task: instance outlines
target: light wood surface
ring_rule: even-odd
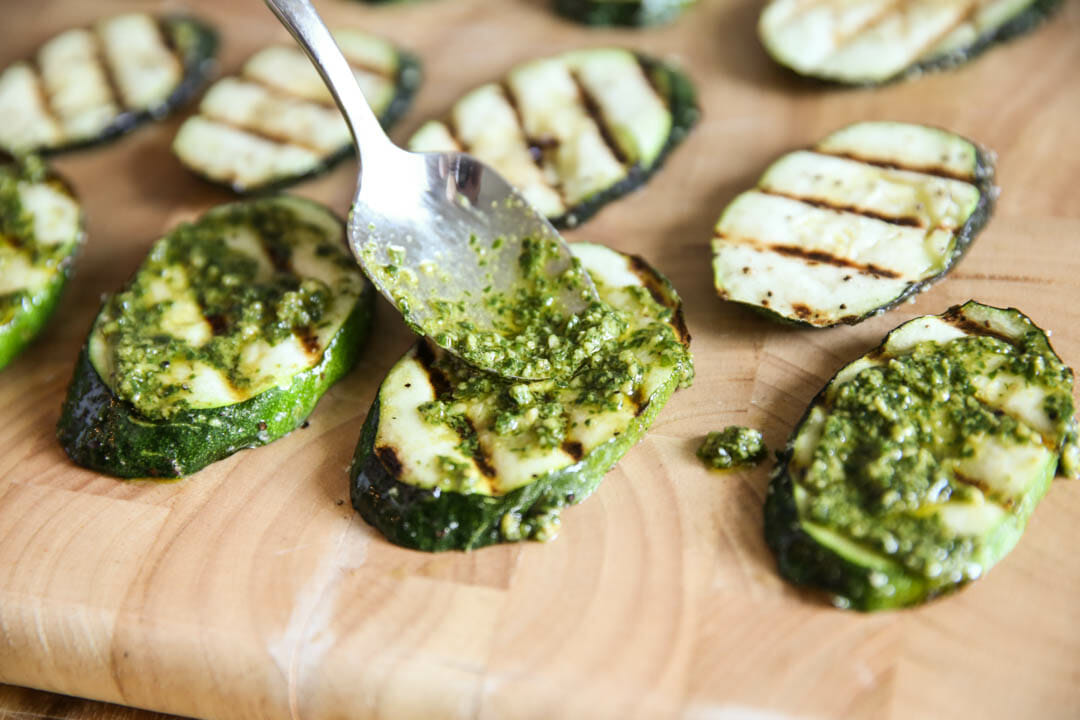
[[[597,495],[565,513],[561,536],[551,543],[494,547],[469,554],[428,555],[390,546],[348,506],[346,468],[378,381],[413,339],[385,302],[358,369],[326,395],[306,428],[263,449],[242,452],[180,483],[120,482],[73,466],[53,438],[60,402],[101,294],[124,282],[156,235],[230,196],[189,176],[168,153],[178,117],[141,130],[112,145],[56,159],[85,202],[91,236],[59,313],[43,337],[0,378],[0,681],[191,717],[272,720],[279,718],[686,718],[694,720],[807,720],[811,718],[1080,718],[1080,483],[1056,482],[1016,550],[982,580],[960,593],[913,611],[863,615],[837,610],[781,581],[761,535],[768,466],[731,474],[708,473],[692,455],[703,433],[734,422],[760,427],[772,449],[781,447],[806,404],[833,372],[903,320],[969,299],[1019,307],[1049,330],[1063,359],[1080,366],[1080,1],[1070,0],[1052,24],[959,70],[877,90],[833,90],[800,82],[771,65],[754,36],[758,2],[707,0],[671,27],[647,31],[591,31],[554,18],[546,0],[438,0],[390,9],[321,0],[329,19],[377,31],[419,52],[427,74],[416,104],[394,134],[399,141],[466,90],[531,57],[578,46],[619,43],[682,61],[700,86],[704,120],[651,183],[567,236],[644,254],[669,276],[684,297],[699,374],[693,388],[676,394],[647,437],[609,474]],[[997,150],[1002,196],[995,217],[953,274],[914,302],[860,325],[818,332],[781,327],[714,298],[707,245],[718,212],[777,156],[854,120],[895,119],[942,125]],[[192,8],[223,29],[222,71],[232,71],[261,42],[286,36],[259,1],[82,2],[5,2],[0,63],[22,57],[53,32],[121,8]],[[297,190],[345,212],[351,195],[354,165],[349,164]],[[0,704],[31,717],[40,694],[5,689]],[[135,718],[129,711],[79,704],[67,717]]]

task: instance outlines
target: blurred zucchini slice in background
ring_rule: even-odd
[[[953,590],[981,576],[1013,548],[1058,469],[1075,477],[1078,467],[1072,372],[1051,349],[1046,334],[1020,312],[969,302],[939,315],[913,319],[891,332],[881,346],[841,369],[814,400],[793,434],[770,485],[765,506],[765,533],[785,578],[832,592],[840,605],[869,610],[909,606]]]
[[[739,195],[726,208],[715,226],[712,245],[715,285],[720,297],[765,310],[774,317],[817,327],[855,323],[891,307],[950,271],[991,216],[995,194],[992,155],[960,136],[935,128],[892,122],[869,122],[853,125],[831,134],[811,149],[788,153],[769,167],[754,189]]]
[[[225,77],[215,83],[203,97],[197,114],[185,120],[173,142],[173,152],[187,168],[208,179],[243,194],[291,184],[326,170],[352,153],[352,136],[327,87],[303,51],[297,46],[275,45],[261,49],[248,59],[238,76]],[[405,113],[421,80],[419,60],[385,40],[355,30],[339,29],[333,34],[348,61],[365,96],[384,128],[388,128]]]
[[[58,426],[59,440],[67,453],[77,464],[118,477],[178,477],[188,475],[238,450],[267,444],[301,425],[324,392],[353,366],[367,335],[373,312],[373,291],[346,247],[344,223],[322,205],[296,197],[277,196],[216,207],[193,224],[182,224],[154,244],[147,257],[123,289],[106,298],[79,357]]]
[[[466,550],[500,542],[551,539],[557,533],[561,508],[584,500],[621,456],[640,438],[677,387],[688,385],[694,372],[679,298],[668,281],[640,258],[627,256],[597,244],[572,244],[571,250],[591,275],[601,298],[620,315],[626,327],[621,336],[587,359],[578,373],[568,380],[514,381],[476,370],[423,339],[389,370],[365,422],[351,469],[351,500],[357,511],[393,543],[425,551]]]
[[[505,79],[478,87],[458,101],[445,119],[427,122],[411,138],[408,149],[421,152],[465,151],[493,167],[525,194],[526,200],[560,227],[572,227],[586,220],[604,204],[642,185],[690,130],[699,117],[694,88],[687,76],[672,66],[623,49],[602,48],[575,51],[524,63],[512,69]]]
[[[697,0],[555,0],[555,8],[559,14],[587,25],[600,26],[646,26],[660,24],[673,20]]]
[[[1061,5],[1061,0],[773,0],[763,9],[757,30],[765,48],[776,61],[802,75],[847,84],[874,85],[931,70],[951,67],[967,61],[993,45],[1030,31]]]
[[[0,72],[0,148],[14,154],[61,151],[112,139],[146,120],[164,116],[191,98],[203,84],[211,70],[217,47],[217,34],[208,26],[191,17],[177,15],[158,17],[142,13],[130,13],[106,17],[89,28],[70,29],[46,41],[31,60],[17,61]]]
[[[8,365],[41,331],[55,310],[71,272],[74,257],[85,238],[83,212],[69,185],[33,155],[22,159],[0,162],[0,370]]]

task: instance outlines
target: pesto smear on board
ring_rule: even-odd
[[[698,457],[708,466],[714,469],[728,469],[738,466],[756,464],[766,457],[767,451],[761,432],[755,429],[737,426],[728,426],[722,431],[709,432],[697,452]]]
[[[516,264],[519,276],[510,294],[498,292],[489,270],[489,283],[480,298],[451,302],[441,298],[430,302],[432,317],[423,328],[412,321],[412,308],[417,303],[418,283],[413,271],[404,267],[405,248],[392,248],[389,252],[390,262],[380,266],[372,262],[377,246],[371,241],[361,249],[369,266],[379,267],[381,275],[399,309],[416,332],[427,335],[437,344],[451,351],[472,365],[490,370],[501,376],[533,379],[570,377],[588,357],[626,330],[626,322],[605,303],[593,297],[580,261],[574,257],[566,270],[556,275],[549,274],[548,267],[554,261],[563,259],[559,243],[552,239],[522,238]],[[492,267],[500,263],[499,253],[507,245],[503,238],[496,238],[489,251],[473,235],[468,242],[478,256],[480,267]],[[585,308],[577,314],[568,313],[557,299],[564,294],[578,295],[586,300]],[[480,327],[473,319],[478,313],[493,317],[494,326],[491,330]],[[421,272],[440,273],[435,267],[425,265]]]

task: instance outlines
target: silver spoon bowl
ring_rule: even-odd
[[[441,320],[447,303],[461,309],[478,332],[508,333],[504,323],[484,300],[498,294],[511,298],[522,281],[518,260],[525,238],[540,240],[552,249],[545,269],[550,278],[562,277],[572,266],[572,255],[550,222],[527,203],[520,193],[491,168],[464,153],[413,153],[400,149],[388,138],[365,99],[348,64],[327,27],[308,0],[264,0],[312,60],[333,95],[350,128],[359,161],[356,195],[349,215],[348,236],[353,253],[378,290],[400,310],[409,325],[454,353],[458,350],[446,340]],[[578,315],[598,300],[595,288],[585,272],[577,280],[552,284],[551,306],[568,317]],[[498,372],[499,360],[486,363],[470,355],[470,362]],[[529,380],[549,375],[535,372],[512,374]]]

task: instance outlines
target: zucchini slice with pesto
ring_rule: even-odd
[[[577,373],[568,380],[517,382],[479,371],[422,340],[391,368],[365,421],[351,469],[351,500],[361,515],[395,544],[427,551],[466,550],[500,542],[550,539],[557,533],[560,509],[588,497],[617,460],[640,438],[677,387],[690,384],[693,368],[680,302],[669,282],[639,258],[627,256],[599,245],[577,244],[570,246],[596,284],[600,297],[617,313],[624,328],[619,337],[588,358]]]
[[[810,149],[788,153],[770,166],[753,190],[740,194],[728,205],[715,226],[712,245],[715,286],[720,297],[767,311],[773,317],[817,327],[856,323],[891,307],[940,278],[954,266],[989,219],[997,189],[993,187],[993,156],[970,141],[945,130],[896,122],[864,122],[836,131]]]
[[[128,131],[143,121],[162,117],[190,99],[204,83],[212,67],[217,47],[217,35],[210,27],[190,17],[176,15],[157,17],[140,12],[105,17],[90,27],[67,30],[44,43],[32,59],[14,62],[0,73],[0,148],[14,154],[61,151],[108,140]]]
[[[555,8],[559,14],[587,25],[600,26],[647,26],[665,23],[672,20],[697,0],[555,0]]]
[[[772,0],[761,13],[758,29],[764,47],[776,61],[802,75],[844,84],[875,85],[928,71],[952,67],[973,58],[987,48],[1033,29],[1062,3],[1057,0]]]
[[[71,271],[74,255],[85,239],[82,211],[70,187],[33,155],[0,164],[0,370],[4,367],[38,335],[56,308]]]
[[[343,222],[322,205],[292,196],[276,196],[216,207],[194,223],[180,225],[154,244],[145,260],[122,290],[106,298],[78,359],[59,423],[58,435],[63,448],[77,464],[118,477],[184,477],[240,449],[267,444],[302,425],[323,393],[354,365],[368,332],[373,312],[373,291],[347,249]]]
[[[1058,469],[1075,476],[1079,465],[1073,402],[1073,373],[1052,350],[1046,334],[1020,312],[969,302],[939,315],[912,319],[889,334],[882,345],[839,371],[813,402],[793,434],[770,485],[765,508],[765,538],[778,556],[780,573],[793,582],[815,586],[834,594],[838,605],[866,610],[911,606],[953,590],[980,577],[1013,548]]]
[[[694,88],[687,76],[671,65],[622,49],[603,48],[568,52],[561,55],[527,62],[512,69],[504,80],[483,85],[459,99],[445,119],[427,122],[409,140],[409,150],[424,152],[464,151],[493,167],[521,191],[528,201],[560,227],[572,227],[586,220],[604,204],[642,185],[697,121],[699,115]]]
[[[173,142],[173,152],[188,169],[213,182],[226,185],[239,194],[281,187],[323,172],[352,153],[352,139],[347,126],[323,80],[299,46],[273,45],[259,50],[245,62],[238,76],[225,77],[215,83],[201,100],[198,113],[184,121]],[[351,67],[364,95],[384,127],[388,128],[405,113],[421,80],[419,60],[385,40],[353,29],[339,29],[333,34]]]

